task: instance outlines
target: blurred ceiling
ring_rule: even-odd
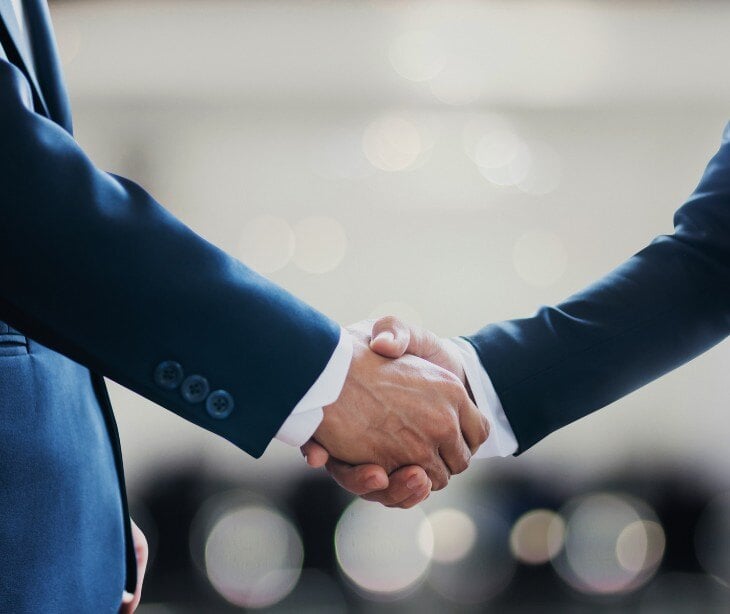
[[[75,99],[130,101],[134,100],[197,103],[258,103],[285,105],[479,105],[536,108],[596,107],[605,105],[718,106],[730,103],[730,83],[721,67],[730,55],[730,2],[592,2],[559,0],[482,2],[288,1],[246,2],[217,1],[193,2],[111,0],[54,2],[52,10],[69,84]]]

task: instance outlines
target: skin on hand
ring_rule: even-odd
[[[134,595],[126,591],[123,592],[122,603],[119,610],[119,614],[131,614],[135,611],[139,604],[141,599],[141,592],[149,555],[149,550],[147,541],[143,533],[140,529],[130,518],[131,528],[137,565],[137,583]]]
[[[453,373],[415,356],[407,355],[397,360],[387,359],[376,354],[355,335],[353,361],[342,392],[336,403],[324,408],[324,418],[313,438],[334,457],[353,465],[372,463],[380,465],[387,473],[411,464],[423,467],[435,490],[445,487],[451,474],[458,474],[467,468],[473,450],[486,438],[486,423],[459,380]]]
[[[450,344],[444,344],[442,339],[429,330],[407,324],[395,316],[386,316],[374,321],[365,321],[354,325],[348,329],[354,335],[365,335],[371,349],[382,356],[393,358],[398,358],[406,354],[412,354],[441,367],[457,376],[462,383],[466,385],[466,376],[459,356]]]
[[[374,464],[351,465],[331,457],[327,450],[311,439],[301,450],[310,466],[315,467],[325,466],[337,483],[347,490],[364,498],[391,507],[409,508],[428,497],[431,490],[430,480],[422,468],[414,465],[402,467],[388,476],[384,467]],[[375,321],[365,321],[350,327],[350,332],[357,338],[370,343],[371,349],[383,356],[397,358],[408,352],[434,363],[450,371],[466,385],[466,379],[459,357],[449,344],[444,344],[441,339],[429,331],[406,324],[397,318],[388,316]],[[484,426],[483,438],[471,449],[472,454],[488,437],[488,425],[479,412],[476,422],[481,422]]]
[[[331,457],[323,447],[311,439],[301,449],[307,463],[314,468],[325,467],[336,482],[346,490],[367,500],[381,503],[386,506],[406,509],[412,507],[426,499],[431,494],[432,484],[425,471],[419,466],[407,466],[394,471],[389,477],[381,466],[373,464],[351,465]]]

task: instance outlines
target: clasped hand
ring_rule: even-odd
[[[425,499],[431,491],[445,488],[451,475],[460,473],[468,467],[472,455],[488,437],[489,427],[485,418],[471,400],[461,364],[453,350],[432,333],[406,324],[395,318],[387,317],[374,322],[366,321],[350,327],[354,340],[354,351],[350,370],[338,401],[324,408],[323,421],[310,441],[301,449],[312,467],[325,466],[339,484],[354,493],[389,506],[408,508]]]

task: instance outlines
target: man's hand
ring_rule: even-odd
[[[140,603],[141,597],[142,586],[147,564],[149,553],[148,544],[144,535],[137,525],[130,519],[133,541],[137,564],[137,583],[134,595],[124,591],[119,614],[132,614]]]
[[[415,465],[402,467],[388,476],[386,469],[376,464],[363,464],[354,466],[331,456],[326,449],[311,440],[301,450],[312,467],[325,466],[332,476],[343,488],[368,500],[379,502],[390,507],[409,508],[427,498],[432,488],[431,482],[423,469]],[[397,358],[406,353],[412,354],[435,364],[451,372],[465,385],[466,381],[460,359],[451,346],[429,331],[409,325],[394,317],[384,317],[375,322],[365,321],[353,326],[350,330],[359,341],[368,342],[372,350],[383,356]],[[485,441],[488,434],[488,426],[482,417],[485,431],[479,445]]]
[[[368,320],[353,325],[350,330],[353,334],[366,335],[372,350],[384,357],[398,358],[406,354],[417,356],[452,373],[466,386],[467,382],[461,360],[451,344],[444,343],[442,339],[430,331],[414,325],[410,325],[393,316],[385,316],[373,322]]]
[[[458,474],[467,468],[471,455],[487,437],[488,429],[485,419],[474,405],[459,378],[449,371],[415,356],[404,356],[396,360],[383,358],[372,351],[359,332],[355,330],[353,361],[343,390],[336,403],[324,408],[324,418],[313,438],[333,457],[352,465],[375,463],[388,473],[409,465],[417,465],[423,468],[435,491],[445,487],[451,474]],[[361,481],[364,472],[357,472]]]

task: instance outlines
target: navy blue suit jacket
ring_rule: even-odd
[[[532,317],[489,325],[469,338],[488,372],[516,436],[522,452],[553,431],[608,404],[699,355],[724,339],[730,332],[730,123],[724,133],[720,149],[710,162],[696,190],[674,216],[675,233],[661,237],[600,280],[556,306],[543,307]]]
[[[18,39],[9,0],[0,0],[0,320],[0,595],[0,612],[58,611],[91,612],[117,611],[124,583],[131,592],[136,581],[117,432],[102,376],[107,376],[190,421],[225,438],[253,456],[259,457],[293,408],[323,370],[339,339],[339,326],[192,232],[135,183],[97,169],[75,142],[45,0],[25,0],[36,70],[32,71]]]

